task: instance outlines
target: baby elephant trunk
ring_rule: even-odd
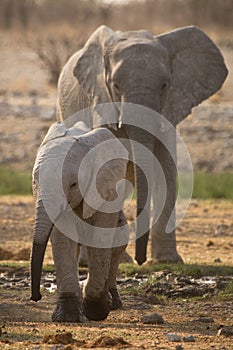
[[[30,299],[37,302],[41,299],[40,288],[40,283],[44,256],[48,240],[52,231],[54,225],[49,218],[47,214],[41,201],[39,201],[36,208],[36,219],[34,229],[34,233],[32,249],[31,256],[31,297]]]

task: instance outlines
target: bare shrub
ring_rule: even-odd
[[[78,35],[78,33],[73,30],[73,32],[70,28],[66,28],[56,32],[53,30],[47,33],[39,34],[34,34],[32,39],[29,39],[28,42],[29,47],[36,53],[41,63],[43,68],[45,68],[48,74],[49,78],[49,83],[52,85],[56,85],[62,68],[68,59],[71,55],[82,47],[85,41],[84,36]]]

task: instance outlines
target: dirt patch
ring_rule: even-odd
[[[44,336],[42,340],[42,343],[51,344],[65,344],[63,345],[74,343],[75,341],[73,338],[72,333],[68,332],[58,332],[57,334],[47,335]]]
[[[49,349],[55,346],[61,346],[65,349],[100,348],[103,341],[102,348],[155,349],[175,350],[177,344],[188,350],[213,349],[225,349],[230,350],[232,346],[233,305],[233,298],[229,290],[227,297],[218,298],[219,293],[224,294],[224,288],[229,281],[228,277],[212,277],[205,281],[197,274],[195,278],[184,275],[178,275],[168,270],[152,275],[136,276],[124,279],[119,278],[118,283],[123,301],[123,308],[110,313],[107,319],[103,322],[86,322],[82,324],[67,324],[59,325],[51,323],[51,316],[56,304],[56,293],[53,292],[56,286],[56,277],[54,273],[44,273],[42,277],[43,297],[40,302],[34,303],[29,300],[30,294],[30,279],[28,267],[14,267],[15,261],[9,260],[1,263],[0,270],[0,324],[2,331],[0,342],[0,349],[22,349]],[[232,243],[233,207],[231,201],[193,201],[183,221],[177,231],[178,250],[186,263],[195,263],[201,266],[224,267],[226,265],[233,276]],[[5,196],[0,198],[0,228],[1,252],[7,251],[21,259],[30,251],[34,218],[34,207],[32,197]],[[143,324],[143,316],[153,315],[155,313],[161,315],[164,321],[162,324]],[[133,219],[135,208],[133,204],[126,211],[129,222]],[[179,336],[180,342],[175,344],[166,336],[170,333]],[[52,263],[51,245],[46,252],[45,263]],[[130,243],[127,251],[134,257],[134,243]],[[151,282],[143,287],[142,281],[149,278]],[[50,343],[42,343],[45,335]],[[134,292],[137,287],[141,285],[139,294]],[[129,344],[119,344],[121,338]],[[194,342],[186,342],[187,338],[192,340],[194,336]],[[150,256],[150,244],[147,255]],[[70,342],[65,344],[59,341],[65,341]],[[87,276],[82,274],[81,280]],[[72,337],[66,333],[72,333]]]
[[[122,348],[126,346],[127,346],[131,345],[121,337],[115,337],[115,338],[108,336],[100,336],[93,342],[88,345],[92,348],[99,348],[97,347],[106,348]]]
[[[24,248],[20,250],[15,254],[14,254],[10,251],[3,249],[0,246],[0,260],[13,260],[17,261],[21,260],[24,261],[28,261],[30,257],[30,249],[28,248]]]
[[[111,312],[107,320],[103,322],[86,322],[83,324],[67,324],[59,325],[53,324],[48,321],[45,324],[43,317],[39,323],[38,316],[47,305],[50,313],[52,311],[51,298],[47,299],[46,303],[42,303],[34,309],[34,321],[26,321],[24,316],[24,321],[16,321],[17,318],[10,322],[6,320],[0,344],[1,349],[9,349],[9,345],[16,349],[36,349],[51,349],[55,344],[65,349],[107,348],[144,349],[159,349],[174,350],[177,344],[168,338],[168,334],[175,334],[181,340],[177,343],[187,350],[224,349],[230,350],[232,346],[232,334],[229,329],[232,329],[232,301],[218,302],[209,300],[204,302],[196,301],[178,301],[168,302],[164,305],[150,306],[146,309],[141,308],[136,310],[135,306],[139,303],[139,299],[124,295],[123,300],[124,306],[122,310]],[[147,315],[154,312],[163,314],[164,324],[143,324],[141,320],[142,316]],[[21,311],[28,315],[28,308],[24,307],[25,301],[21,301]],[[213,317],[211,322],[205,322],[209,316]],[[189,338],[192,342],[186,342]],[[8,305],[8,309],[13,306]],[[46,343],[42,342],[46,338]]]
[[[14,257],[13,256],[12,252],[11,252],[0,247],[0,260],[10,260]]]
[[[13,260],[20,261],[18,260],[28,261],[30,258],[30,250],[29,248],[25,248],[20,250],[13,256]]]

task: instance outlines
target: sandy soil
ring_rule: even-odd
[[[62,343],[62,349],[101,348],[158,349],[183,349],[179,345],[186,349],[232,349],[232,333],[217,336],[220,325],[227,327],[233,326],[233,315],[232,303],[233,299],[221,300],[203,297],[198,300],[187,298],[173,300],[169,299],[164,302],[155,304],[145,303],[143,294],[138,295],[128,292],[123,295],[123,309],[111,313],[105,322],[87,322],[81,325],[68,324],[56,325],[50,321],[56,298],[55,293],[44,292],[43,300],[37,304],[29,301],[29,290],[25,288],[21,291],[13,286],[7,290],[1,289],[0,308],[0,322],[2,333],[0,344],[0,349],[55,349],[53,343]],[[232,242],[233,228],[233,210],[232,203],[227,201],[193,201],[186,216],[177,231],[177,243],[179,251],[186,263],[196,263],[200,265],[231,266],[233,276]],[[34,219],[33,199],[29,197],[5,196],[0,199],[0,224],[1,256],[2,262],[0,268],[2,274],[10,271],[15,274],[16,279],[28,274],[27,269],[18,267],[3,267],[14,261],[28,261],[29,257]],[[163,316],[164,324],[150,325],[141,323],[141,317],[155,312]],[[182,340],[184,336],[194,336],[195,342],[181,342],[175,343],[168,340],[167,333],[176,333]],[[126,210],[127,219],[131,222],[135,208],[133,202]],[[45,263],[52,263],[51,249],[50,244],[46,253]],[[134,245],[132,242],[128,247],[128,251],[133,257]],[[213,320],[204,320],[210,316]]]

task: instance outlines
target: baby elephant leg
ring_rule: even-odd
[[[82,322],[83,318],[81,310],[81,294],[77,272],[77,243],[71,240],[61,233],[55,228],[51,236],[53,255],[55,266],[56,271],[57,287],[57,305],[52,317],[53,322]]]
[[[111,261],[109,273],[108,283],[109,287],[109,292],[111,296],[111,304],[110,306],[111,310],[115,310],[121,307],[122,306],[122,302],[117,288],[117,284],[116,280],[118,271],[119,261],[122,254],[125,250],[127,246],[128,245],[124,245],[122,246],[114,247],[112,248]],[[118,227],[120,226],[127,225],[127,222],[123,212],[121,210],[120,215],[119,221],[118,223]]]
[[[118,270],[119,260],[121,255],[126,248],[126,244],[125,246],[116,247],[112,248],[111,264],[110,267],[108,283],[109,287],[109,292],[111,296],[111,301],[110,308],[111,310],[115,310],[121,307],[122,303],[117,287],[116,279]]]
[[[108,315],[110,310],[109,309],[108,284],[107,286],[110,265],[111,257],[111,248],[101,248],[87,247],[88,257],[88,262],[89,270],[87,282],[84,290],[83,307],[83,311],[86,317],[90,320],[94,320],[96,321],[105,319]]]

